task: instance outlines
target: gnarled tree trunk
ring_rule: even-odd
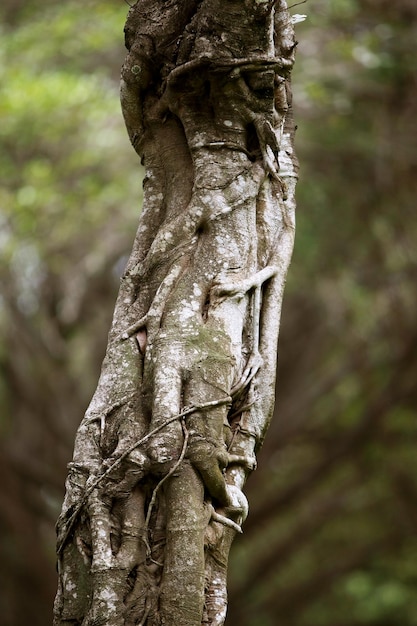
[[[248,511],[242,486],[253,468],[273,410],[278,329],[284,282],[291,255],[294,232],[294,194],[297,166],[293,150],[290,80],[295,45],[291,20],[284,0],[139,0],[129,11],[126,27],[127,58],[122,71],[122,107],[130,138],[145,167],[144,206],[132,254],[123,277],[98,388],[77,433],[73,460],[69,466],[66,497],[58,524],[59,586],[55,604],[55,625],[168,626],[222,625],[226,614],[226,572],[230,545]]]

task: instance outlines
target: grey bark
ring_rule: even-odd
[[[229,548],[247,514],[247,502],[241,488],[253,468],[273,411],[278,330],[284,284],[293,246],[297,164],[293,149],[294,128],[291,107],[290,74],[294,59],[295,44],[291,19],[284,1],[260,0],[139,0],[129,11],[125,30],[128,53],[122,72],[121,91],[122,108],[129,136],[145,167],[144,205],[133,250],[121,283],[98,387],[77,433],[62,512],[57,524],[59,586],[54,609],[55,625],[192,626],[224,624],[227,603],[226,578]]]

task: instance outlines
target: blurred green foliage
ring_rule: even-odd
[[[296,246],[287,286],[280,343],[276,416],[259,459],[259,468],[247,483],[251,512],[231,555],[229,625],[248,626],[416,626],[415,588],[417,580],[416,348],[417,262],[415,207],[417,171],[417,8],[414,0],[314,1],[291,10],[309,14],[306,21],[297,25],[299,52],[294,78],[294,102],[298,127],[297,147],[301,163]],[[1,16],[0,81],[0,453],[0,613],[5,626],[49,624],[55,586],[53,525],[59,511],[75,430],[93,391],[104,350],[120,274],[133,240],[141,202],[141,168],[125,132],[118,97],[118,78],[124,55],[123,26],[128,6],[121,0],[43,1],[2,0]]]
[[[124,54],[122,31],[127,7],[122,3],[90,1],[81,5],[75,2],[52,4],[41,11],[28,2],[16,24],[7,24],[7,3],[3,9],[6,19],[3,25],[0,75],[0,167],[2,183],[0,192],[1,256],[2,277],[6,293],[5,309],[12,305],[33,324],[47,324],[56,329],[56,343],[62,334],[76,338],[85,334],[79,315],[81,306],[93,305],[95,296],[89,280],[104,280],[113,298],[120,267],[112,277],[111,268],[127,252],[140,208],[140,172],[125,134],[118,96],[118,78]],[[79,350],[65,349],[68,359],[81,361],[76,374],[80,380],[88,378],[93,364],[79,359]],[[104,277],[104,268],[110,269],[108,277]],[[8,418],[0,411],[1,420]],[[111,311],[105,313],[107,323]],[[86,393],[91,393],[91,382]],[[102,308],[97,300],[94,306]]]

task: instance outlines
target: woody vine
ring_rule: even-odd
[[[59,585],[54,608],[54,626],[161,626],[222,626],[227,606],[226,574],[229,550],[236,532],[240,532],[249,507],[241,488],[256,465],[256,454],[264,439],[273,410],[278,331],[284,283],[292,251],[294,232],[294,192],[297,175],[290,81],[296,46],[291,18],[284,0],[140,0],[129,10],[125,30],[128,53],[122,70],[121,93],[122,109],[130,139],[146,170],[143,208],[133,249],[123,276],[98,387],[77,432],[73,459],[69,466],[65,499],[57,527]]]

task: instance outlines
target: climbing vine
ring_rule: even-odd
[[[121,103],[129,137],[146,170],[143,209],[132,253],[123,276],[98,388],[77,432],[73,459],[69,466],[66,497],[58,524],[59,587],[55,604],[55,624],[133,626],[224,624],[227,603],[226,580],[228,552],[235,533],[240,531],[248,509],[242,489],[247,476],[256,467],[256,453],[263,440],[273,411],[278,330],[284,282],[292,252],[297,164],[293,149],[294,128],[291,105],[290,75],[296,46],[291,19],[284,0],[186,0],[139,0],[129,11],[125,29],[128,53],[122,70]]]

